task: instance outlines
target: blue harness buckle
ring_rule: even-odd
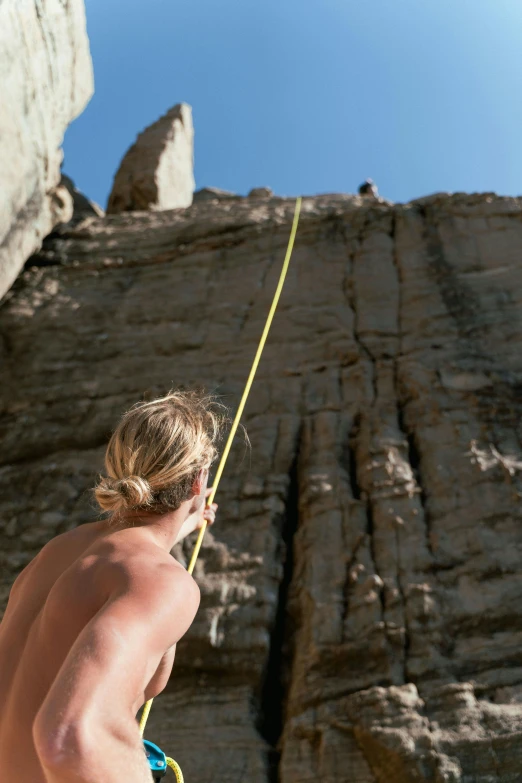
[[[166,755],[157,745],[147,740],[143,740],[144,748],[151,772],[155,781],[158,781],[165,776],[167,769]]]

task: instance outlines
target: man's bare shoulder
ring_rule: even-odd
[[[88,597],[90,603],[101,605],[123,597],[156,605],[161,601],[186,602],[197,610],[200,596],[197,584],[183,567],[165,550],[140,535],[140,531],[132,528],[112,529],[103,523],[96,522],[85,524],[52,539],[22,573],[13,587],[19,589],[27,582],[29,586],[45,576],[50,586],[56,581],[61,599],[78,601],[79,594]]]
[[[124,595],[135,600],[147,602],[157,608],[157,604],[177,606],[181,603],[193,605],[196,612],[200,597],[200,591],[192,576],[166,551],[151,542],[145,541],[132,528],[118,531],[115,535],[110,535],[89,550],[89,554],[102,560],[102,572],[108,592],[115,598]]]
[[[124,622],[125,627],[144,628],[151,640],[156,639],[163,653],[179,640],[189,628],[197,612],[200,601],[200,591],[192,576],[167,552],[155,546],[143,546],[138,550],[134,546],[130,552],[127,545],[130,535],[124,544],[122,536],[117,539],[115,555],[103,567],[104,574],[105,602],[101,610],[111,623],[116,615]]]
[[[188,597],[192,595],[199,596],[199,588],[190,574],[168,553],[155,546],[143,547],[139,552],[120,551],[117,561],[118,568],[114,573],[122,587],[138,592],[162,593],[168,595],[172,593],[186,593]]]
[[[38,577],[43,569],[46,572],[53,571],[53,566],[60,574],[73,562],[75,558],[87,549],[99,536],[99,523],[88,523],[58,535],[45,544],[40,551],[23,569],[16,578],[11,589],[11,599],[23,589],[27,583],[31,583],[33,576]]]

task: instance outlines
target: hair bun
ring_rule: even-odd
[[[102,477],[99,482],[95,490],[95,498],[103,511],[121,512],[132,508],[141,507],[149,505],[152,499],[152,491],[149,482],[145,479],[136,475],[132,475],[120,479],[116,479],[109,477]]]
[[[132,475],[115,481],[114,489],[122,495],[127,502],[128,506],[132,507],[141,506],[149,504],[152,498],[152,494],[150,486],[147,480],[135,475]]]

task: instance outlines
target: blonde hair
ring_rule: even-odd
[[[159,512],[178,509],[182,502],[190,498],[193,483],[200,471],[209,468],[217,453],[216,445],[226,419],[213,398],[194,392],[172,391],[164,397],[148,402],[137,403],[125,413],[109,441],[105,458],[106,476],[101,476],[94,491],[96,500],[101,509],[116,515],[128,510],[142,509]]]

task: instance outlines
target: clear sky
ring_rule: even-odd
[[[522,0],[85,0],[96,82],[94,98],[66,133],[64,170],[88,196],[105,206],[114,173],[136,134],[179,101],[192,105],[195,128],[195,172],[197,187],[214,186],[245,195],[252,187],[268,185],[279,195],[354,192],[365,177],[373,177],[383,197],[401,202],[439,191],[495,191],[506,196],[522,194]]]

